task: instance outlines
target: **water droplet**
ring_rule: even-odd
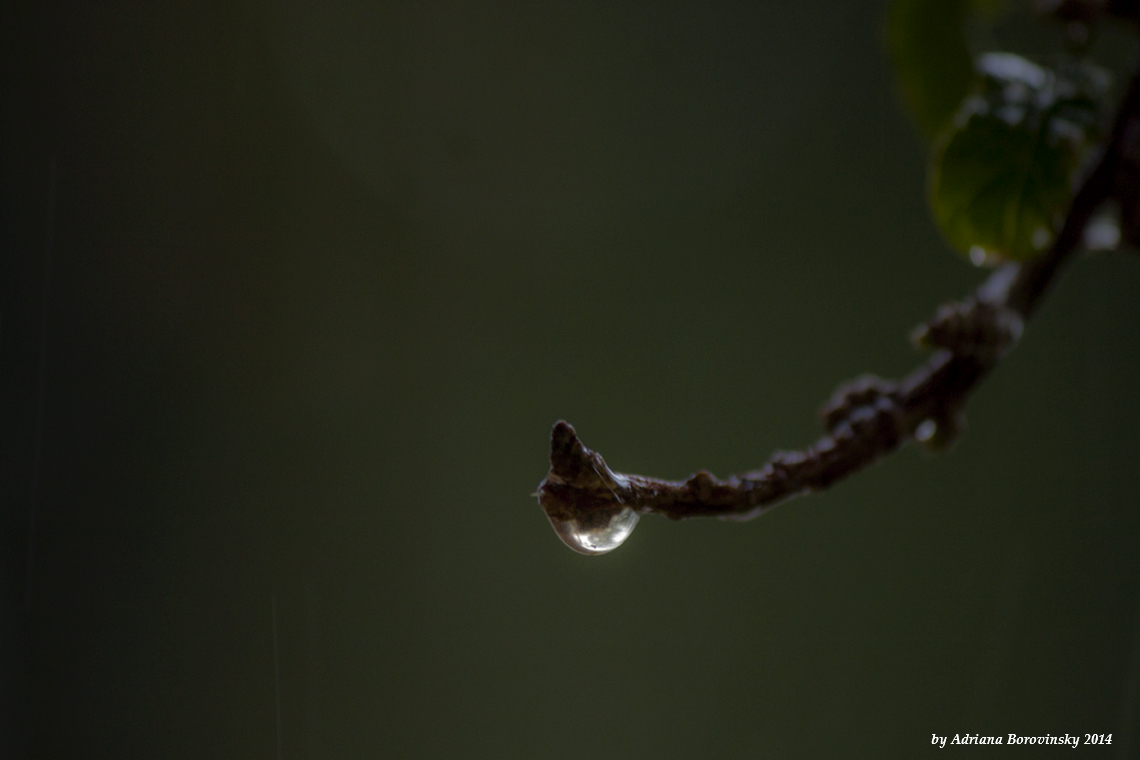
[[[919,424],[915,431],[914,436],[919,442],[926,443],[930,442],[938,432],[938,425],[933,419],[926,419]]]
[[[969,250],[968,256],[972,264],[977,267],[981,267],[985,265],[988,257],[987,252],[983,247],[974,244]]]
[[[1105,217],[1092,219],[1086,226],[1084,232],[1084,245],[1090,251],[1115,250],[1119,245],[1121,235],[1119,225],[1115,220]]]
[[[548,515],[552,526],[557,534],[568,547],[582,554],[593,555],[603,554],[615,549],[625,541],[633,531],[639,519],[639,514],[628,506],[616,506],[611,511],[594,510],[587,516],[582,516],[569,520],[558,520]]]

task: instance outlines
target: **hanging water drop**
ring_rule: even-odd
[[[558,519],[548,514],[550,522],[559,538],[570,548],[577,552],[588,555],[604,554],[620,546],[631,534],[639,519],[639,514],[628,506],[618,506],[610,511],[596,511],[586,516],[581,515],[567,520]]]
[[[931,442],[938,432],[938,425],[934,420],[929,418],[922,421],[915,430],[914,436],[917,441],[925,444]]]
[[[601,456],[584,447],[570,424],[560,420],[552,430],[551,470],[541,482],[535,495],[559,538],[572,550],[587,555],[603,554],[613,550],[625,542],[638,522],[639,514],[635,490],[629,476],[621,475],[610,470]]]

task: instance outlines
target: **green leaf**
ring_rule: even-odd
[[[919,128],[929,138],[933,138],[947,126],[966,95],[974,78],[973,64],[962,30],[972,6],[971,0],[894,0],[889,8],[886,29],[886,42],[903,98]]]
[[[1043,143],[1035,132],[1024,125],[1010,125],[997,116],[974,114],[964,127],[956,131],[936,160],[931,199],[935,216],[949,242],[979,264],[1003,258],[1024,259],[1049,243],[1053,229],[1053,215],[1062,210],[1069,194],[1069,176],[1073,166],[1071,151]]]
[[[967,98],[953,125],[936,150],[931,172],[930,199],[935,217],[948,241],[978,264],[1029,258],[1051,243],[1057,221],[1069,202],[1073,177],[1091,140],[1096,136],[1097,106],[1108,84],[1104,73],[1089,67],[1071,67],[1051,72],[1013,54],[989,54],[979,57],[978,70],[983,79],[979,94]]]

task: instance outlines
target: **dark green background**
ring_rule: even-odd
[[[814,412],[838,382],[867,371],[895,377],[919,361],[904,336],[942,301],[964,295],[981,277],[941,242],[924,204],[924,149],[898,104],[881,39],[883,5],[859,2],[384,3],[380,2],[4,4],[0,347],[3,413],[3,757],[106,758],[595,758],[918,757],[935,733],[1114,733],[1113,758],[1140,753],[1140,392],[1140,259],[1124,252],[1076,261],[1013,353],[969,403],[970,431],[950,454],[931,459],[909,449],[824,494],[795,501],[750,524],[646,518],[622,550],[592,559],[563,548],[529,494],[546,471],[549,425],[564,416],[616,469],[681,479],[702,466],[722,475],[758,466],[774,449],[804,446],[818,433]]]

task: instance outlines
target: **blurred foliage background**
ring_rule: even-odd
[[[816,437],[815,411],[838,382],[867,371],[896,377],[917,363],[906,331],[982,278],[942,242],[924,202],[926,147],[901,107],[884,43],[885,5],[853,1],[549,3],[222,2],[9,3],[4,6],[0,346],[2,409],[4,757],[478,758],[914,757],[936,733],[1114,733],[1107,757],[1140,752],[1140,442],[1139,259],[1127,252],[1076,261],[1013,352],[968,405],[970,431],[950,454],[931,459],[909,449],[821,495],[794,501],[749,524],[646,518],[621,550],[593,559],[566,550],[529,494],[546,472],[550,424],[564,416],[615,469],[680,479],[703,467],[723,477]],[[1028,45],[1057,46],[1058,33],[1045,31]]]

